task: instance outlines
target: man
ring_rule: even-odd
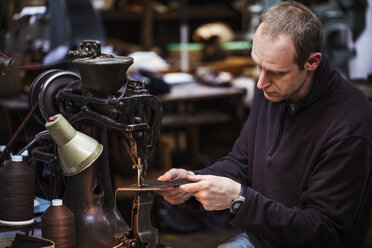
[[[371,204],[372,126],[372,107],[363,93],[356,89],[338,72],[332,68],[327,58],[321,54],[323,35],[321,22],[308,8],[296,2],[286,1],[272,6],[262,15],[260,24],[253,39],[252,56],[260,72],[255,98],[248,119],[243,128],[230,153],[215,164],[205,169],[193,172],[182,169],[172,169],[158,179],[165,181],[187,177],[192,183],[173,188],[167,188],[159,193],[172,204],[183,203],[193,196],[201,203],[206,210],[218,210],[229,209],[232,214],[231,223],[242,229],[243,233],[236,239],[220,247],[363,247],[368,229]]]

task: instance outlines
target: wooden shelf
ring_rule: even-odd
[[[228,4],[217,3],[201,4],[190,4],[187,8],[177,9],[170,9],[164,13],[160,13],[155,11],[152,4],[152,0],[142,0],[142,12],[131,12],[120,9],[105,11],[101,12],[102,19],[106,26],[106,30],[111,29],[108,33],[111,33],[112,38],[120,38],[124,40],[129,40],[133,43],[139,42],[144,50],[150,50],[155,45],[164,44],[164,42],[172,42],[172,37],[179,36],[179,24],[185,16],[191,30],[205,23],[221,21],[229,23],[233,23],[234,28],[240,31],[241,19],[241,12],[233,8]],[[126,32],[126,34],[118,35],[118,32]],[[132,35],[139,38],[134,40]],[[128,37],[129,32],[132,36]]]
[[[214,19],[235,18],[240,17],[241,13],[225,6],[215,4],[217,5],[206,5],[190,6],[187,10],[187,18],[191,20],[198,19]],[[139,21],[143,20],[143,14],[134,13],[115,10],[102,12],[101,13],[104,21]],[[153,21],[171,21],[180,19],[180,12],[176,10],[172,10],[165,13],[153,13]]]

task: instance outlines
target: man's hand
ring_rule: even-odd
[[[174,168],[172,169],[171,169],[164,174],[159,177],[158,180],[165,181],[171,181],[179,179],[187,178],[187,176],[195,175],[194,174],[194,173],[190,171],[188,171],[184,169],[178,169]]]
[[[185,184],[180,186],[180,192],[186,192],[190,194],[194,194],[197,200],[203,205],[204,209],[209,210],[221,210],[229,208],[230,204],[233,199],[239,195],[241,186],[240,184],[227,177],[223,177],[210,175],[195,175],[186,177],[188,180],[196,183]]]
[[[175,186],[177,187],[170,187],[162,188],[159,192],[159,194],[163,196],[163,198],[172,204],[180,204],[186,201],[190,198],[191,198],[193,194],[181,190],[179,186]],[[158,178],[158,180],[165,181],[171,181],[179,179],[187,178],[189,176],[193,176],[194,174],[193,172],[185,170],[186,169],[172,169],[167,172]]]

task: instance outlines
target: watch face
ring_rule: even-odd
[[[237,201],[233,203],[232,208],[235,213],[237,213],[240,209],[243,203],[242,201]]]
[[[245,198],[241,196],[238,196],[238,197],[234,199],[231,203],[230,208],[230,212],[234,214],[235,214],[239,211],[245,200]]]

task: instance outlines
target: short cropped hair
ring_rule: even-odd
[[[299,3],[292,1],[284,1],[269,7],[261,16],[260,23],[264,23],[263,29],[263,34],[275,39],[280,35],[287,35],[292,39],[296,51],[295,60],[300,69],[304,69],[304,65],[311,53],[317,52],[321,52],[323,44],[323,27],[319,18],[307,7]]]

